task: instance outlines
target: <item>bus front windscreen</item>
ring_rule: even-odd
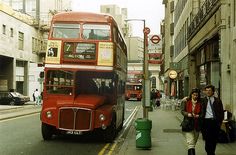
[[[126,89],[129,90],[142,90],[142,85],[126,85]]]
[[[140,85],[136,85],[134,86],[135,90],[141,90],[142,88],[142,86]]]

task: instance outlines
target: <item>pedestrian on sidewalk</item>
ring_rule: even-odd
[[[188,119],[190,123],[191,121],[190,127],[188,131],[184,131],[187,145],[188,151],[188,155],[195,155],[195,148],[201,129],[202,120],[203,116],[202,110],[202,106],[200,102],[200,90],[196,88],[192,90],[189,96],[189,97],[184,99],[181,105],[181,112],[184,117],[186,117],[183,119]]]
[[[156,107],[159,107],[160,105],[160,98],[162,97],[160,91],[156,89],[156,102],[155,100]]]
[[[207,85],[205,88],[206,97],[203,100],[203,111],[204,119],[202,132],[204,140],[205,140],[205,150],[207,153],[207,155],[215,155],[216,146],[217,144],[217,140],[219,135],[220,129],[224,116],[223,106],[222,102],[219,98],[214,96],[215,91],[215,87],[212,85]]]
[[[150,95],[150,97],[152,104],[153,107],[156,108],[156,99],[157,97],[155,89],[152,89]]]
[[[40,94],[37,88],[34,93],[35,99],[35,103],[36,105],[40,105],[41,100],[40,97],[41,99]]]
[[[34,103],[35,101],[35,94],[34,96],[35,90],[32,95],[33,99]]]

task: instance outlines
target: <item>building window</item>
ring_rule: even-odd
[[[42,41],[36,38],[32,37],[32,52],[34,53],[42,51],[43,43]]]
[[[106,13],[110,13],[110,8],[106,8]]]
[[[11,29],[10,27],[10,37],[13,37],[13,32],[14,32],[12,27]]]
[[[156,88],[156,77],[152,77],[151,79],[152,83],[152,88]]]
[[[40,51],[43,51],[44,49],[43,45],[43,41],[39,41],[40,43]]]
[[[36,51],[36,40],[33,36],[32,38],[32,52],[35,53]]]
[[[20,32],[19,31],[18,42],[18,48],[19,50],[23,50],[24,44],[24,33]]]
[[[5,34],[6,34],[6,25],[3,24],[2,27],[2,33]]]
[[[43,41],[34,37],[32,37],[32,53],[35,53],[40,52],[46,50],[47,43],[46,43]]]
[[[208,65],[204,64],[202,65],[198,68],[199,74],[199,82],[200,88],[204,88],[204,87],[207,83],[207,66]]]

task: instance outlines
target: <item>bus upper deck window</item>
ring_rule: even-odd
[[[89,34],[89,39],[95,39],[96,37],[93,29],[92,28]]]
[[[110,26],[108,25],[102,25],[88,24],[84,24],[83,27],[83,37],[84,39],[93,40],[109,40],[110,38]]]
[[[76,24],[66,24],[56,23],[58,24],[54,24],[53,27],[53,32],[52,37],[55,38],[79,38],[80,34],[80,25]]]

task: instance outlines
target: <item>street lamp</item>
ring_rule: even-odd
[[[143,32],[144,36],[143,45],[143,78],[142,82],[143,86],[142,100],[143,112],[143,118],[148,118],[148,110],[146,102],[147,103],[149,103],[148,105],[150,105],[150,83],[149,79],[148,68],[148,60],[147,43],[147,34],[149,34],[150,30],[149,28],[146,28],[145,21],[145,19],[127,19],[126,22],[131,21],[142,21],[143,23]]]

